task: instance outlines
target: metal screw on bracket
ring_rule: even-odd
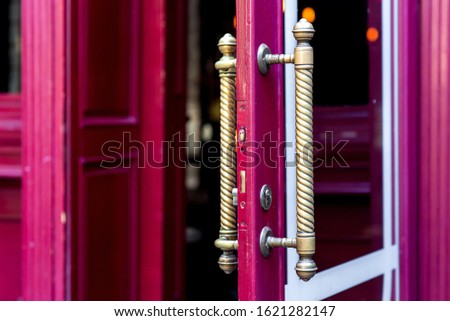
[[[262,208],[266,211],[267,211],[270,209],[272,202],[272,193],[271,189],[269,185],[265,184],[261,189],[260,196],[260,203]]]
[[[232,192],[233,204],[235,206],[239,205],[238,204],[238,190],[237,188],[233,188]]]

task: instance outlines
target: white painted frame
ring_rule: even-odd
[[[383,157],[383,248],[379,250],[320,272],[308,282],[303,282],[299,280],[294,270],[298,257],[294,250],[287,250],[287,283],[285,287],[285,300],[322,300],[379,276],[383,275],[383,285],[382,300],[390,300],[392,296],[392,271],[395,271],[395,300],[399,299],[400,286],[399,273],[399,211],[398,144],[398,0],[383,0],[382,5],[382,101]],[[286,142],[292,142],[292,148],[286,143],[286,162],[291,163],[295,161],[295,109],[295,78],[293,65],[285,65],[285,120]],[[286,206],[287,236],[293,238],[296,234],[296,223],[295,167],[286,165]],[[297,0],[285,0],[284,38],[286,51],[290,53],[296,44],[291,31],[293,26],[297,21]],[[395,227],[395,243],[392,242],[392,223]]]

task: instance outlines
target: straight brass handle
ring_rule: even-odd
[[[236,160],[235,143],[236,121],[236,88],[235,84],[236,74],[236,60],[235,56],[236,48],[236,40],[231,34],[225,34],[219,41],[218,46],[220,51],[223,55],[220,60],[214,66],[219,70],[220,84],[220,224],[219,237],[215,242],[215,246],[223,251],[218,262],[219,266],[225,273],[230,274],[237,268],[237,257],[234,251],[237,247],[236,207],[233,203],[233,190],[236,186]]]
[[[295,124],[296,168],[296,204],[297,230],[296,239],[274,238],[270,229],[267,227],[261,232],[260,245],[262,253],[267,256],[272,247],[295,247],[299,257],[295,270],[300,279],[307,281],[315,275],[317,267],[312,258],[315,252],[314,213],[313,172],[313,155],[312,151],[313,137],[312,91],[313,51],[310,42],[314,34],[314,28],[306,19],[302,19],[293,27],[293,34],[298,43],[294,50],[294,54],[284,54],[272,55],[269,48],[263,44],[258,49],[258,65],[261,73],[266,74],[271,64],[280,63],[293,63],[295,67]]]

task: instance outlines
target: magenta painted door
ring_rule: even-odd
[[[175,34],[176,30],[166,30],[163,20],[183,22],[183,10],[166,13],[164,1],[116,0],[97,1],[73,0],[69,6],[68,72],[70,76],[68,84],[68,185],[67,190],[69,237],[68,258],[70,291],[69,300],[97,300],[182,299],[183,278],[182,274],[183,218],[183,193],[176,190],[183,187],[183,169],[163,166],[167,155],[163,141],[175,132],[183,133],[184,122],[183,87],[165,89],[167,79],[172,79],[174,70],[165,66],[165,50],[166,32]],[[183,47],[183,38],[170,51],[177,54]],[[165,107],[169,103],[173,112],[169,120]],[[170,242],[165,242],[165,235],[172,235]],[[183,73],[179,74],[179,81],[184,82]],[[178,70],[185,70],[182,60]]]
[[[273,143],[277,148],[284,139],[283,90],[283,67],[280,65],[272,67],[269,74],[262,77],[256,63],[256,55],[259,44],[264,42],[275,52],[283,52],[283,21],[282,2],[277,1],[238,0],[237,6],[237,129],[246,131],[246,141],[239,141],[237,148],[238,180],[238,226],[239,254],[238,294],[240,300],[284,300],[285,264],[285,252],[281,249],[273,250],[270,257],[264,259],[259,250],[259,235],[264,226],[269,226],[277,236],[285,235],[284,219],[284,167],[276,165],[281,163],[281,156],[277,152],[279,148],[271,149]],[[264,184],[269,185],[273,193],[273,203],[267,212],[260,205],[260,191]],[[269,146],[258,146],[261,142]],[[272,160],[273,164],[267,161]],[[269,154],[264,154],[264,150]]]
[[[124,153],[119,147],[120,157],[113,163],[103,162],[108,151],[103,148],[109,141],[122,143],[128,138],[127,145],[132,140],[138,140],[138,94],[137,90],[138,60],[138,27],[137,1],[126,2],[122,1],[93,2],[81,0],[71,2],[70,13],[69,63],[70,67],[69,124],[70,128],[68,146],[70,146],[68,200],[70,208],[68,213],[71,239],[70,255],[71,277],[71,298],[82,300],[118,300],[135,299],[137,295],[137,208],[138,197],[137,164],[135,156]]]
[[[246,141],[237,140],[238,179],[239,300],[306,300],[329,299],[369,300],[394,299],[399,298],[399,228],[397,158],[398,143],[396,139],[398,103],[397,82],[398,66],[395,54],[398,40],[397,17],[392,14],[398,10],[396,1],[372,1],[324,2],[308,1],[262,2],[254,0],[237,1],[237,130],[246,132]],[[316,235],[316,260],[320,272],[308,282],[299,281],[294,270],[297,255],[294,249],[273,249],[267,258],[262,256],[259,245],[261,229],[268,225],[278,237],[295,237],[296,225],[294,126],[294,79],[292,66],[272,65],[266,76],[260,73],[257,63],[257,50],[261,43],[267,44],[273,53],[292,53],[296,43],[291,31],[295,23],[302,17],[313,23],[316,33],[311,43],[314,48],[314,160]],[[267,212],[260,206],[260,190],[267,183],[273,191],[273,204]],[[336,37],[336,27],[345,29],[345,37]]]
[[[20,276],[21,266],[21,230],[22,226],[21,205],[21,180],[22,176],[21,165],[20,139],[21,135],[21,110],[20,95],[16,93],[7,93],[8,88],[3,87],[0,96],[0,257],[5,258],[0,268],[0,300],[16,300],[21,298],[21,280]]]
[[[21,230],[22,226],[21,201],[22,172],[21,167],[21,108],[20,63],[21,59],[20,48],[20,2],[10,0],[1,2],[0,7],[2,25],[0,35],[0,149],[0,257],[2,261],[0,268],[0,300],[16,300],[22,298],[20,273],[21,269]]]

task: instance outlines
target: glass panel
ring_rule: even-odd
[[[20,35],[20,0],[2,0],[0,3],[0,92],[5,93],[16,93],[20,91],[20,73],[21,67],[20,62],[21,58]]]
[[[383,276],[380,276],[369,281],[362,283],[357,286],[351,288],[326,299],[324,301],[378,301],[382,299],[383,281]]]
[[[382,248],[383,233],[382,204],[381,85],[382,76],[381,59],[381,2],[376,0],[355,0],[343,1],[321,0],[300,0],[298,4],[298,14],[312,22],[316,31],[312,43],[315,55],[314,76],[314,96],[315,184],[316,226],[317,248],[315,259],[318,266],[321,271],[375,251]]]
[[[395,301],[395,300],[399,300],[399,296],[398,298],[399,293],[397,293],[396,278],[396,270],[393,270],[391,273],[391,287],[392,291],[390,300]]]
[[[379,218],[371,213],[370,195],[360,195],[320,195],[316,196],[316,226],[317,244],[315,260],[321,271],[326,269],[372,252],[382,247],[382,223]]]
[[[367,17],[367,0],[348,0],[344,1],[326,0],[299,0],[299,14],[313,22],[316,32],[311,44],[314,48],[314,103],[318,105],[363,105],[369,102],[369,60],[368,45],[366,39]]]

